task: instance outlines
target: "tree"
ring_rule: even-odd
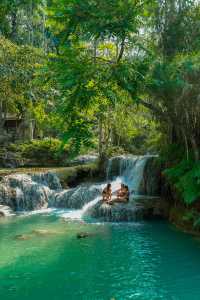
[[[33,107],[37,101],[39,101],[38,95],[39,91],[37,89],[34,84],[34,75],[37,69],[37,66],[41,63],[43,59],[40,51],[30,47],[26,46],[19,46],[2,37],[0,39],[0,64],[1,68],[0,73],[0,131],[2,134],[4,127],[5,122],[8,113],[14,113],[23,119],[24,119],[28,112],[31,114]]]
[[[48,1],[42,0],[4,0],[0,5],[0,33],[13,42],[22,45],[28,45],[43,49],[46,52],[55,48],[53,37],[50,34],[49,30],[46,26],[46,8],[48,5]]]
[[[49,69],[53,75],[58,88],[61,92],[58,102],[58,107],[62,107],[62,111],[67,123],[67,132],[65,136],[72,139],[80,145],[81,141],[87,144],[92,135],[92,131],[98,122],[99,132],[99,145],[100,155],[103,151],[102,143],[103,133],[103,121],[105,118],[105,111],[112,110],[114,104],[120,96],[120,89],[116,79],[116,73],[120,72],[121,63],[123,58],[126,57],[126,67],[130,62],[130,57],[133,55],[131,45],[136,44],[136,49],[138,49],[137,42],[137,38],[140,22],[140,14],[146,1],[100,1],[76,1],[69,1],[67,4],[63,1],[54,1],[49,13],[50,19],[50,25],[59,42],[59,46],[57,56],[52,57]],[[80,126],[83,131],[81,136],[77,134],[80,130]]]

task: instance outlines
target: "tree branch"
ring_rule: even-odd
[[[169,119],[166,113],[162,111],[162,110],[151,103],[148,102],[148,101],[141,99],[139,99],[139,103],[143,105],[145,107],[149,109],[155,113],[157,115],[161,117],[163,118],[161,119],[167,120]]]
[[[122,39],[121,46],[118,58],[117,59],[117,63],[119,63],[123,56],[125,48],[125,37]]]

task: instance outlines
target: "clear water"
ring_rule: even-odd
[[[166,223],[161,222],[129,224],[86,224],[78,222],[66,222],[57,215],[48,214],[17,217],[0,221],[0,300],[72,300],[76,299],[95,300],[125,299],[148,300],[170,299],[195,300],[200,300],[200,242],[187,235],[175,230]],[[89,231],[92,235],[85,239],[77,239],[76,234],[81,231]],[[19,240],[14,236],[25,233],[29,240]],[[39,235],[37,229],[47,230]]]

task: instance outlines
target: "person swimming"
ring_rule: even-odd
[[[112,190],[111,185],[109,182],[106,187],[103,189],[102,196],[102,200],[103,202],[107,202],[111,200],[112,194]]]

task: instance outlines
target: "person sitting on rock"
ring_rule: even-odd
[[[117,198],[114,199],[109,201],[108,203],[110,204],[117,203],[127,203],[129,200],[129,189],[127,185],[121,184],[121,188],[117,191]]]
[[[129,198],[130,194],[129,189],[127,185],[126,184],[124,190],[125,188],[125,198],[126,202],[129,202]]]
[[[120,198],[124,196],[125,186],[122,182],[121,185],[120,189],[117,191],[117,198]]]
[[[102,198],[103,202],[107,202],[111,200],[112,194],[111,184],[109,182],[107,185],[103,190],[102,194],[103,200]]]

